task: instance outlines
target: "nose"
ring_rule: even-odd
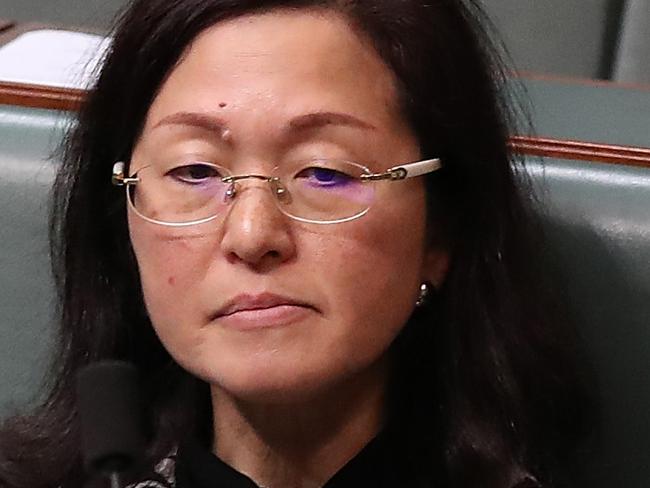
[[[296,249],[289,218],[284,215],[278,208],[267,182],[249,180],[237,183],[237,192],[224,218],[221,242],[222,251],[230,262],[240,262],[255,268],[272,266],[288,260],[295,255]]]

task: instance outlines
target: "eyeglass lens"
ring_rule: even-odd
[[[374,197],[374,185],[369,181],[360,180],[361,175],[370,173],[367,169],[355,163],[341,160],[323,159],[297,162],[275,168],[270,177],[269,182],[279,208],[284,213],[299,220],[314,222],[336,222],[357,217],[367,211]],[[178,224],[202,221],[221,214],[236,196],[242,185],[250,184],[244,178],[233,182],[224,182],[223,178],[231,175],[226,169],[209,163],[194,162],[168,168],[152,165],[137,171],[138,185],[129,186],[129,199],[136,211],[146,218],[164,223]]]

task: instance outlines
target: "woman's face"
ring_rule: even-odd
[[[425,252],[425,193],[421,177],[404,181],[380,183],[372,209],[362,218],[346,223],[323,225],[296,222],[279,211],[266,181],[244,180],[236,197],[216,220],[188,228],[172,228],[146,222],[129,210],[130,233],[139,268],[146,306],[158,336],[176,361],[189,371],[236,397],[254,399],[301,398],[374,370],[413,311],[419,287],[444,258]],[[131,162],[131,172],[159,161],[212,161],[229,168],[234,174],[269,174],[272,168],[297,159],[334,158],[353,160],[376,171],[420,158],[418,144],[399,112],[394,76],[367,41],[358,36],[343,18],[335,13],[275,11],[222,22],[200,34],[164,83],[149,112]]]

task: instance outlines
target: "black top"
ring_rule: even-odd
[[[378,436],[367,445],[326,483],[322,488],[360,488],[364,487],[381,488],[430,488],[432,485],[417,480],[413,474],[408,474],[408,470],[401,467],[401,463],[396,461],[400,456],[393,456],[385,436]],[[259,488],[257,484],[248,477],[232,468],[206,449],[194,444],[188,444],[179,449],[176,467],[176,488]]]

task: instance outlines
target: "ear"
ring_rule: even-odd
[[[442,247],[435,246],[426,251],[423,264],[423,281],[428,281],[437,289],[441,288],[445,280],[449,268],[450,260],[450,256],[448,250]]]

